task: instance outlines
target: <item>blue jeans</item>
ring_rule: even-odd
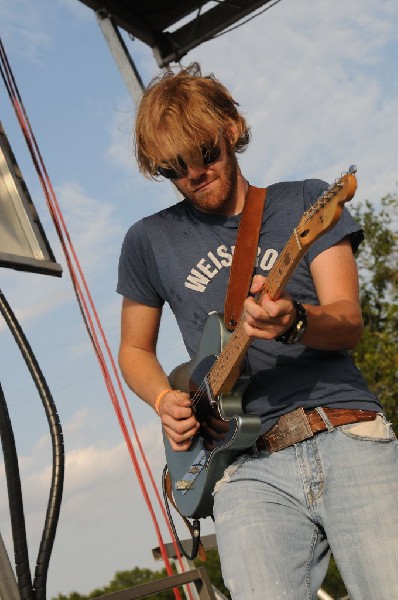
[[[224,476],[216,485],[214,497],[214,514],[218,546],[225,585],[230,589],[233,599],[248,600],[311,600],[315,598],[325,576],[331,551],[352,600],[391,600],[398,597],[398,441],[383,416],[381,436],[358,434],[352,426],[346,425],[316,435],[312,438],[271,454],[265,451],[255,455],[245,454],[226,470]]]

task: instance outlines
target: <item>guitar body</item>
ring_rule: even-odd
[[[242,408],[241,393],[249,382],[249,377],[244,374],[239,378],[233,391],[221,395],[215,399],[211,399],[211,393],[203,384],[209,371],[226,344],[230,335],[218,313],[211,313],[204,328],[198,352],[194,360],[178,367],[169,376],[172,388],[190,392],[198,420],[202,422],[209,415],[216,417],[223,432],[221,440],[211,440],[210,444],[199,434],[194,438],[188,451],[180,452],[173,451],[166,435],[164,435],[164,442],[167,464],[171,479],[173,495],[177,508],[183,516],[193,518],[203,518],[212,515],[213,501],[213,490],[216,483],[222,476],[225,469],[233,461],[237,454],[253,445],[258,438],[261,421],[256,415],[245,415]]]

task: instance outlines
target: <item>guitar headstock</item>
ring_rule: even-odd
[[[357,187],[356,170],[356,166],[351,166],[347,172],[331,186],[325,192],[303,216],[299,224],[295,230],[301,245],[304,248],[310,245],[321,235],[333,227],[340,217],[345,202],[351,200],[355,194]]]

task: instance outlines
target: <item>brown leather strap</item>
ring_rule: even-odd
[[[230,331],[235,328],[242,313],[244,302],[248,294],[253,273],[253,270],[257,256],[258,241],[260,232],[266,194],[266,188],[258,188],[249,185],[248,192],[239,225],[225,302],[224,311],[224,321],[226,326]]]
[[[309,438],[315,434],[328,430],[328,425],[318,410],[304,411],[301,407],[291,412],[281,416],[275,425],[267,432],[257,440],[256,444],[257,450],[267,449],[271,453],[282,449]],[[374,420],[377,416],[377,412],[357,409],[342,409],[326,407],[322,409],[330,423],[334,427],[338,427],[342,425]]]
[[[365,410],[353,409],[342,409],[325,407],[323,410],[333,427],[336,427],[347,424],[373,420],[377,417],[377,412]],[[325,430],[327,427],[319,412],[315,410],[305,413],[313,433],[317,433]]]

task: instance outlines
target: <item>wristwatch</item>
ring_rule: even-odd
[[[281,335],[275,338],[276,341],[286,344],[294,344],[299,342],[305,333],[307,326],[307,313],[305,309],[301,303],[295,300],[292,300],[294,306],[296,310],[296,316],[295,320],[290,328],[285,332]]]

